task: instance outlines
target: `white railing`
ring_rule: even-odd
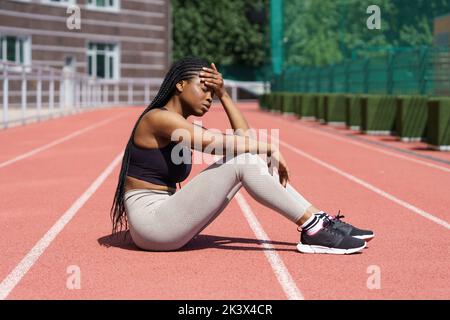
[[[238,101],[238,89],[242,89],[247,91],[251,93],[256,96],[258,96],[269,91],[270,89],[270,83],[266,82],[259,82],[241,81],[231,80],[225,79],[224,83],[227,88],[230,88],[231,94],[231,96],[234,101]]]
[[[1,127],[6,128],[14,124],[24,124],[30,121],[36,121],[98,108],[131,105],[147,105],[159,89],[162,79],[155,78],[145,79],[134,79],[108,80],[90,77],[86,75],[72,72],[67,69],[62,70],[43,66],[20,65],[9,62],[0,61],[0,77],[1,85],[0,97],[2,104],[0,115]]]
[[[23,124],[33,121],[37,121],[99,108],[130,105],[148,105],[156,94],[163,79],[158,78],[109,80],[90,77],[84,74],[72,72],[65,68],[61,70],[45,66],[21,65],[9,62],[0,61],[0,100],[2,104],[0,111],[0,127],[6,128],[12,125]],[[257,96],[268,90],[267,83],[259,82],[248,82],[229,80],[225,79],[225,86],[231,91],[231,95],[234,101],[238,101],[238,88],[243,89]]]

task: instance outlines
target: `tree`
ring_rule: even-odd
[[[385,52],[388,48],[403,47],[432,46],[433,42],[433,21],[436,16],[450,13],[450,0],[309,0],[285,0],[285,48],[287,65],[316,66],[321,66],[338,63],[357,54],[361,57],[369,57],[381,52]],[[366,8],[373,3],[381,8],[381,30],[369,30],[366,26],[367,15]]]
[[[173,36],[173,58],[176,60],[189,55],[195,55],[220,65],[234,65],[259,66],[263,64],[265,59],[264,43],[261,16],[261,11],[264,6],[264,0],[229,0],[225,1],[209,0],[172,0]]]

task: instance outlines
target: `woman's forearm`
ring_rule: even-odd
[[[222,139],[215,139],[212,147],[216,151],[222,152],[222,154],[233,154],[235,155],[243,153],[264,154],[270,156],[276,149],[274,145],[263,141],[254,139],[247,136],[231,135],[222,135]]]
[[[229,120],[232,128],[236,131],[238,135],[243,135],[249,130],[249,126],[246,120],[241,112],[234,104],[230,96],[226,92],[220,99],[221,102]]]

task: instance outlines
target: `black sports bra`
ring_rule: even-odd
[[[143,148],[136,145],[133,138],[130,150],[130,160],[127,175],[135,178],[159,185],[164,185],[172,188],[176,188],[176,183],[184,180],[189,176],[192,166],[192,151],[188,147],[172,141],[167,145],[161,148]]]

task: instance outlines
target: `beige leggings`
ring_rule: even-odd
[[[211,223],[225,208],[239,190],[243,186],[255,200],[281,214],[294,223],[298,221],[311,205],[288,183],[286,189],[281,185],[277,174],[270,175],[266,161],[257,155],[249,153],[243,153],[236,156],[223,157],[203,170],[176,192],[161,191],[142,189],[129,190],[125,194],[125,207],[132,239],[137,246],[145,250],[156,251],[169,251],[181,248]]]

